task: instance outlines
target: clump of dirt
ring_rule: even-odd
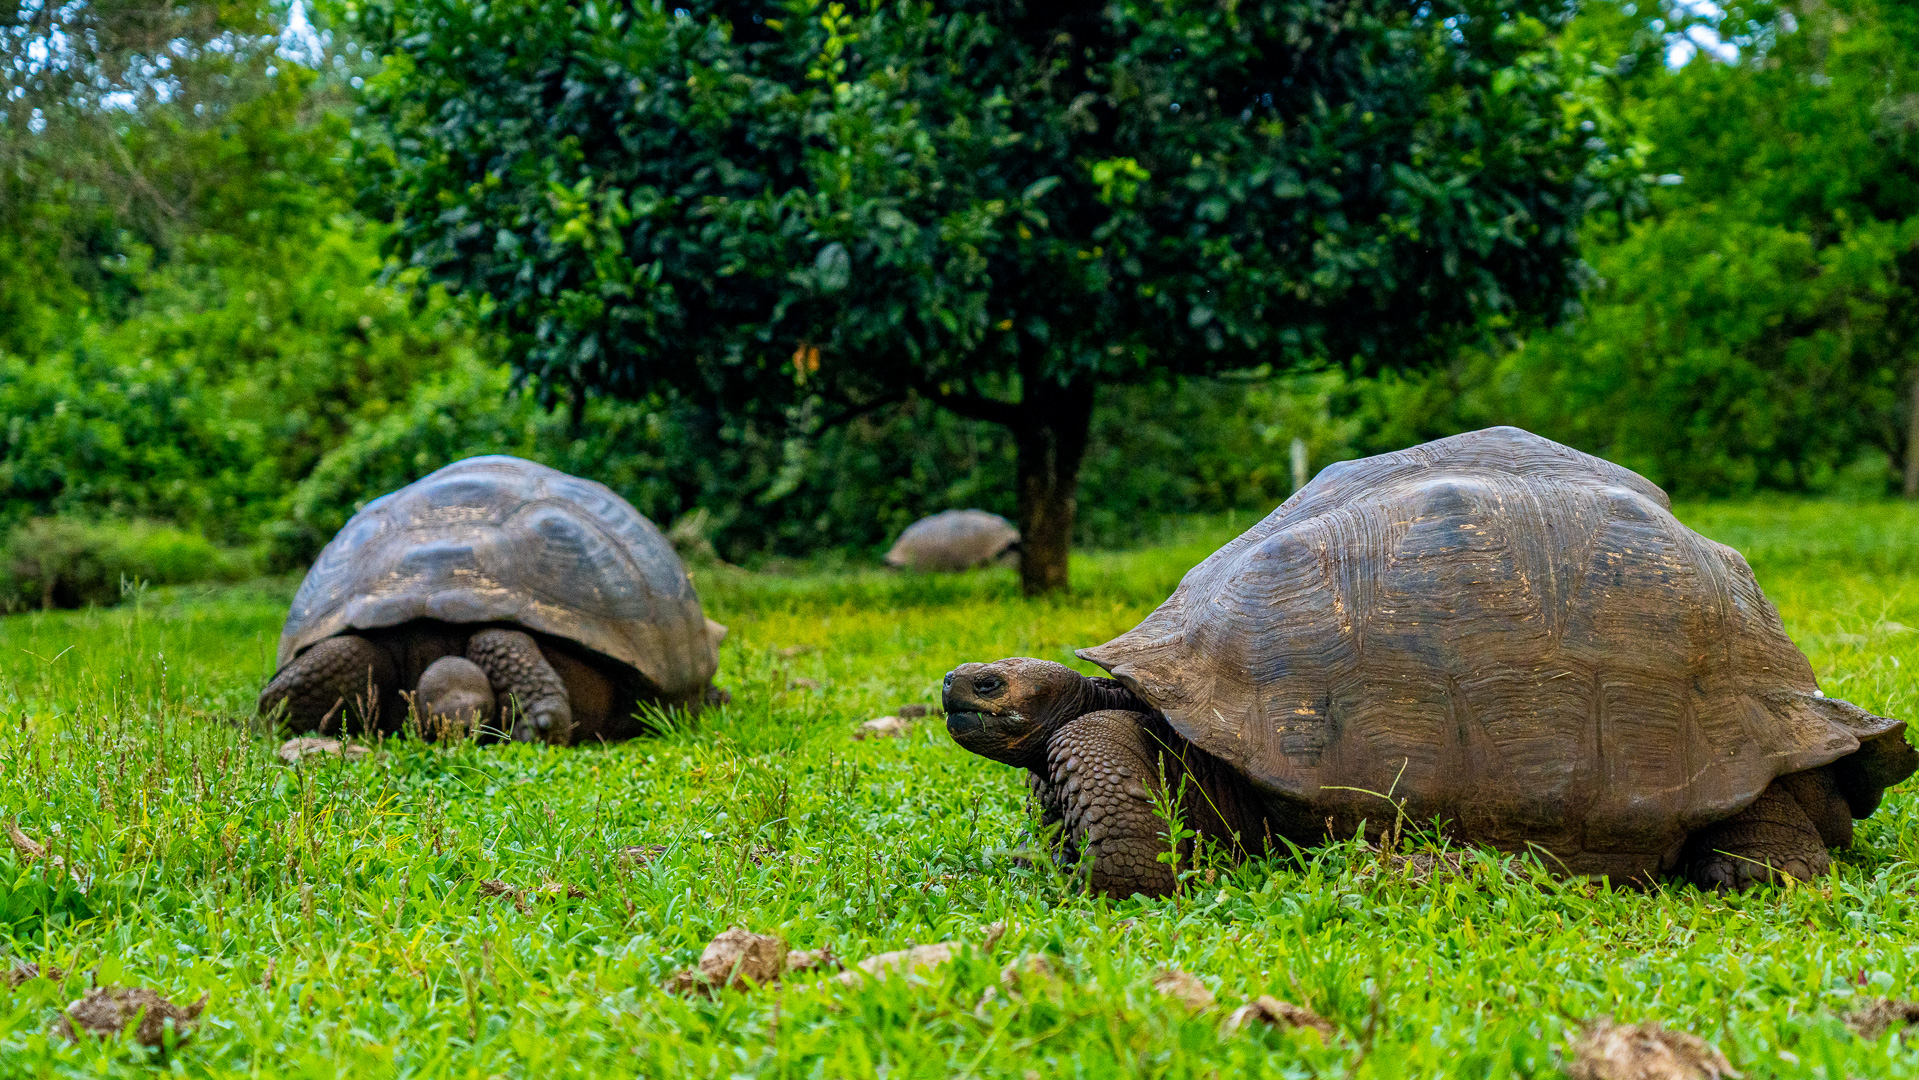
[[[1653,1023],[1614,1025],[1608,1017],[1601,1017],[1586,1028],[1573,1046],[1565,1069],[1570,1080],[1718,1080],[1741,1077],[1716,1047],[1689,1033],[1670,1030]]]
[[[1424,883],[1441,877],[1465,875],[1470,857],[1459,851],[1418,851],[1410,853],[1383,852],[1380,857],[1383,867],[1400,876],[1415,882]]]
[[[1323,1041],[1330,1043],[1338,1032],[1333,1024],[1309,1008],[1278,1000],[1270,995],[1262,995],[1233,1011],[1224,1028],[1228,1034],[1236,1033],[1256,1023],[1279,1028],[1309,1029],[1317,1032]]]
[[[15,819],[8,819],[6,826],[9,840],[16,853],[27,863],[47,859],[53,868],[64,868],[66,862],[57,854],[49,859],[47,848],[23,832]]]
[[[499,879],[484,879],[478,885],[478,891],[482,896],[509,899],[522,913],[530,910],[528,901],[539,900],[582,899],[589,895],[583,889],[550,879],[533,889],[524,889],[510,885]]]
[[[164,1045],[164,1033],[170,1022],[175,1032],[176,1046],[189,1038],[208,999],[204,994],[198,1002],[184,1008],[176,1005],[151,990],[139,988],[99,987],[71,1003],[53,1028],[54,1035],[76,1042],[81,1031],[104,1038],[112,1038],[134,1026],[135,1039],[148,1047],[159,1048]]]
[[[697,967],[677,971],[666,980],[663,987],[673,993],[703,992],[710,994],[722,988],[745,989],[773,984],[788,970],[789,949],[783,938],[757,934],[734,926],[714,938],[702,952]]]
[[[1191,1011],[1198,1012],[1212,1008],[1216,1001],[1214,994],[1198,977],[1178,969],[1162,969],[1153,978],[1152,985],[1159,994],[1179,1003]]]
[[[836,969],[842,966],[838,958],[834,955],[829,946],[816,950],[792,950],[787,954],[786,969],[787,973],[802,973],[811,971]]]
[[[847,985],[858,985],[866,978],[883,979],[896,975],[912,975],[933,970],[945,965],[958,955],[960,942],[947,941],[877,954],[859,961],[856,966],[834,977],[835,981]]]
[[[628,846],[619,850],[620,857],[627,861],[638,864],[645,864],[663,854],[668,850],[667,845],[661,844],[638,846]]]
[[[44,861],[48,868],[65,873],[81,892],[86,892],[90,877],[81,866],[69,868],[65,859],[58,855],[50,855],[46,846],[36,841],[20,829],[16,819],[9,818],[5,824],[11,846],[24,863],[30,864],[37,861]]]
[[[1847,1014],[1845,1020],[1848,1026],[1862,1038],[1876,1041],[1890,1030],[1919,1022],[1919,1003],[1903,1000],[1878,998]]]
[[[984,1022],[991,1022],[986,1009],[1004,997],[1009,1004],[1016,1006],[1022,1005],[1035,993],[1058,999],[1064,978],[1057,964],[1045,955],[1026,954],[1005,965],[1000,972],[999,985],[985,987],[973,1014]]]
[[[863,722],[853,735],[855,740],[863,740],[869,738],[892,737],[903,737],[910,733],[911,725],[905,720],[897,716],[884,716]]]
[[[293,765],[308,757],[330,755],[343,758],[349,761],[357,761],[372,752],[366,746],[345,743],[337,739],[314,737],[300,737],[287,740],[276,750],[276,755],[284,764]]]
[[[1045,955],[1029,954],[1014,960],[1003,967],[999,979],[1001,986],[1010,992],[1019,989],[1023,983],[1043,985],[1056,981],[1061,977],[1057,965]]]
[[[16,966],[6,971],[0,978],[10,988],[16,988],[31,980],[43,978],[56,982],[64,980],[67,974],[65,970],[56,966],[44,967],[36,963],[28,962]]]

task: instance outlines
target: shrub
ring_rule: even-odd
[[[60,608],[116,604],[128,590],[147,584],[162,585],[240,579],[254,572],[254,561],[247,553],[220,548],[201,536],[156,523],[93,521],[73,517],[36,518],[12,529],[0,551],[0,608],[10,611],[25,607]]]

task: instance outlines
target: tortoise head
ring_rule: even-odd
[[[991,759],[1019,767],[1035,767],[1044,762],[1047,739],[1064,724],[1086,711],[1094,696],[1091,680],[1061,664],[1030,658],[1011,658],[989,663],[967,663],[947,674],[942,695],[949,734],[964,748]]]

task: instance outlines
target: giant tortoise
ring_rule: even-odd
[[[1011,523],[999,515],[976,509],[946,510],[923,518],[905,528],[884,558],[886,564],[896,569],[931,571],[961,571],[988,564],[999,564],[1017,560],[1020,534]]]
[[[1025,658],[962,665],[947,676],[943,700],[952,737],[971,751],[1027,770],[1041,808],[1091,860],[1093,886],[1109,894],[1165,894],[1174,885],[1154,796],[1182,790],[1186,825],[1230,850],[1262,850],[1282,839],[1301,844],[1403,821],[1441,824],[1452,837],[1505,850],[1536,849],[1555,870],[1644,882],[1670,872],[1717,890],[1822,873],[1888,787],[1915,771],[1903,724],[1825,695],[1740,554],[1681,525],[1660,488],[1628,470],[1514,428],[1493,428],[1328,468],[1264,520],[1190,571],[1171,597],[1130,632],[1077,654],[1114,676],[1089,679],[1060,664]]]
[[[720,696],[711,684],[724,627],[706,618],[687,573],[660,530],[606,486],[511,456],[482,456],[456,462],[367,505],[326,545],[299,588],[279,642],[278,671],[259,697],[262,715],[284,710],[295,729],[333,731],[355,722],[371,730],[394,731],[411,711],[437,725],[460,719],[523,741],[626,737],[641,732],[634,710],[640,703],[696,708]]]

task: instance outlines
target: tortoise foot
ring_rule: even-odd
[[[1775,780],[1745,811],[1701,830],[1690,839],[1685,875],[1698,887],[1718,892],[1738,891],[1757,884],[1779,884],[1789,878],[1808,882],[1828,872],[1832,864],[1826,843],[1814,821],[1793,794],[1789,783]]]

